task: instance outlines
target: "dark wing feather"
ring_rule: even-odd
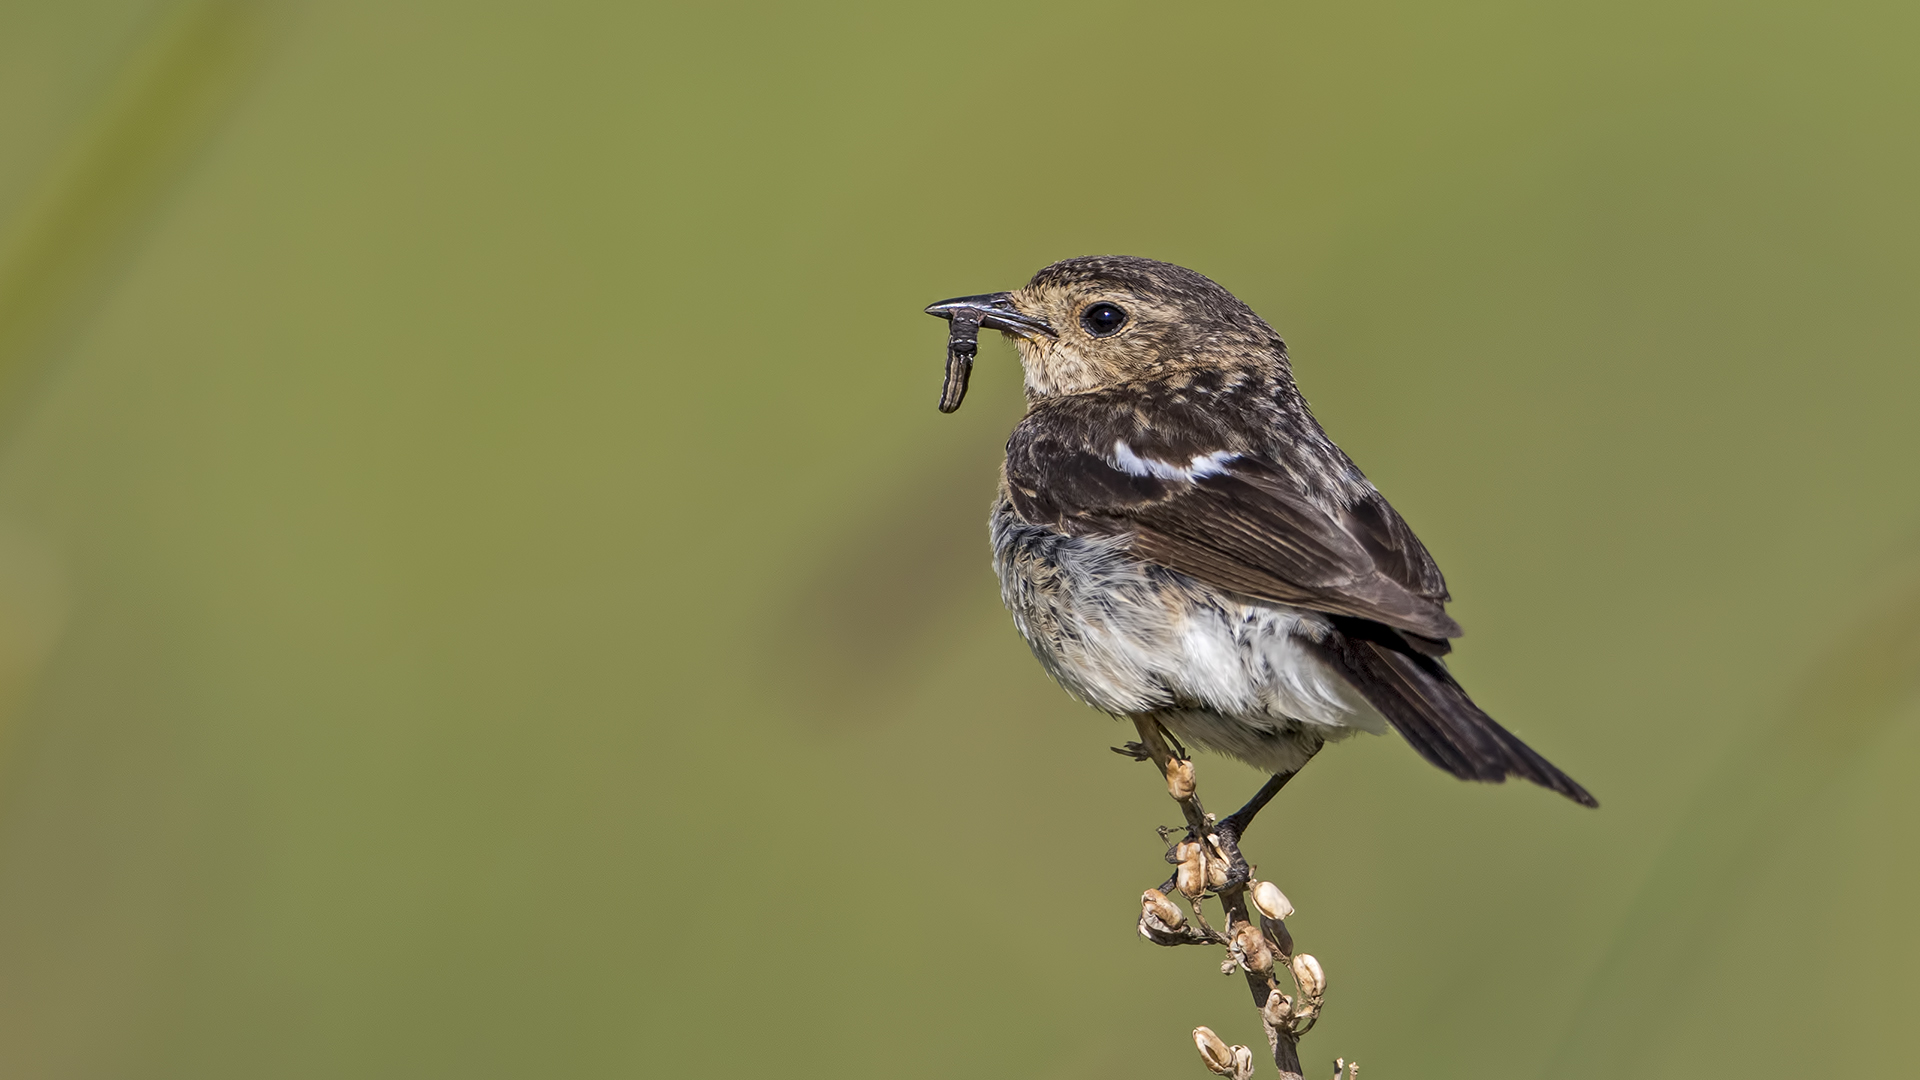
[[[1362,480],[1352,484],[1343,499],[1309,491],[1305,467],[1248,452],[1223,463],[1219,471],[1191,479],[1124,472],[1110,456],[1115,441],[1152,447],[1159,461],[1185,462],[1230,445],[1223,434],[1160,419],[1191,421],[1192,417],[1141,416],[1138,407],[1089,416],[1094,404],[1080,400],[1073,409],[1036,410],[1015,432],[1008,446],[1007,479],[1016,510],[1028,519],[1080,535],[1130,535],[1133,553],[1219,587],[1258,598],[1381,622],[1411,636],[1416,649],[1441,654],[1461,629],[1444,611],[1445,584],[1431,557],[1385,500]]]

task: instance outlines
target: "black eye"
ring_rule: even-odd
[[[1082,326],[1093,336],[1102,337],[1113,334],[1127,322],[1127,312],[1112,303],[1101,302],[1088,307],[1081,315]]]

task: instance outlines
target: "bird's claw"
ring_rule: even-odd
[[[1227,883],[1216,891],[1230,890],[1246,886],[1252,879],[1252,868],[1238,848],[1238,830],[1230,821],[1218,823],[1212,837],[1214,845],[1225,858],[1227,865]]]

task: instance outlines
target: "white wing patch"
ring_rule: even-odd
[[[1186,481],[1190,482],[1209,476],[1225,473],[1229,463],[1238,458],[1238,454],[1223,450],[1193,457],[1185,466],[1140,456],[1123,440],[1116,440],[1113,446],[1113,463],[1118,469],[1132,476]]]

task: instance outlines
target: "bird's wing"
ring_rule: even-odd
[[[1237,428],[1198,406],[1158,403],[1145,409],[1139,399],[1084,395],[1036,408],[1016,429],[1008,445],[1006,480],[1018,514],[1075,535],[1128,535],[1134,554],[1226,590],[1336,615],[1372,620],[1402,632],[1423,652],[1442,654],[1461,628],[1444,612],[1446,585],[1429,554],[1385,499],[1361,479],[1332,494],[1324,483],[1315,488],[1316,466],[1305,458],[1291,459],[1284,438],[1257,450]]]

